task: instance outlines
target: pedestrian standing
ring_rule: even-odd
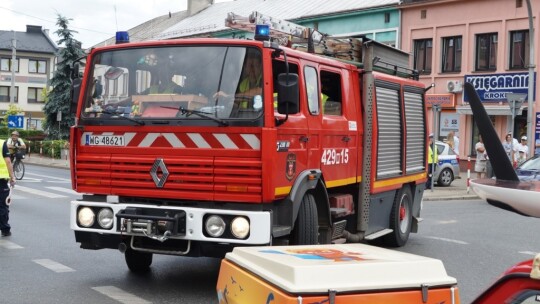
[[[510,160],[513,160],[514,158],[514,151],[518,148],[517,145],[514,145],[513,139],[511,134],[509,133],[508,133],[502,143],[505,152]]]
[[[518,155],[516,160],[517,166],[519,166],[524,162],[527,160],[526,154],[527,150],[527,148],[522,146],[521,145],[518,149]]]
[[[7,237],[11,235],[11,227],[9,223],[9,201],[7,200],[10,195],[10,188],[14,187],[15,183],[15,179],[11,162],[9,149],[5,140],[0,140],[0,145],[2,150],[2,154],[4,161],[0,161],[0,229],[2,237]]]
[[[459,158],[459,138],[455,135],[454,131],[450,131],[447,136],[447,143],[454,152]]]
[[[437,163],[438,159],[437,148],[436,150],[433,138],[433,134],[432,132],[429,136],[428,155],[427,160],[428,158],[428,178],[426,184],[426,189],[431,189],[432,183],[433,174],[436,170]]]
[[[530,155],[528,146],[527,141],[527,137],[522,135],[520,144],[518,146],[517,151],[523,152],[524,154],[525,159],[528,159]]]
[[[487,155],[484,144],[483,143],[482,137],[479,133],[479,140],[476,144],[475,147],[476,153],[475,172],[477,172],[477,178],[481,178],[485,177],[486,172],[487,168]]]

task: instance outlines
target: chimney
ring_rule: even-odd
[[[188,0],[188,7],[187,12],[188,10],[188,15],[191,16],[196,14],[206,8],[214,4],[214,0]]]
[[[40,33],[42,32],[42,28],[41,26],[33,25],[27,25],[26,28],[26,32],[29,33]]]

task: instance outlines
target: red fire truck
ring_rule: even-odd
[[[71,227],[83,249],[117,248],[124,252],[127,265],[133,271],[148,271],[154,254],[186,256],[222,256],[234,246],[343,243],[370,240],[389,246],[400,246],[406,243],[410,232],[417,231],[426,176],[427,131],[426,127],[425,86],[417,80],[417,74],[407,68],[409,55],[366,38],[308,40],[321,55],[295,50],[297,45],[282,46],[263,36],[263,40],[214,39],[206,38],[125,43],[93,49],[88,54],[83,76],[73,72],[73,109],[77,120],[71,131],[71,164],[73,189],[83,194],[81,199],[71,202]],[[348,60],[335,57],[351,56]]]

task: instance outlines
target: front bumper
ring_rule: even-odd
[[[72,201],[70,209],[70,228],[75,231],[108,235],[146,237],[156,239],[167,237],[164,239],[204,242],[256,245],[269,244],[271,240],[271,213],[267,211],[251,211],[219,209],[208,209],[189,207],[160,206],[143,204],[132,204],[85,201]],[[218,238],[205,235],[204,230],[204,217],[210,214],[227,217],[242,216],[247,218],[250,223],[250,235],[244,239],[237,239],[228,234]],[[82,207],[89,207],[93,209],[108,208],[112,209],[115,218],[113,225],[110,229],[100,229],[95,226],[88,228],[77,225],[77,210]],[[171,216],[164,217],[163,213]]]

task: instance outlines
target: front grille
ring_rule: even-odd
[[[186,157],[172,156],[168,157],[142,156],[87,155],[78,154],[76,165],[77,192],[137,197],[158,198],[183,201],[190,200],[224,201],[237,202],[262,202],[262,164],[260,159],[220,157]],[[162,187],[157,187],[150,173],[157,158],[162,158],[169,175]],[[158,178],[163,178],[163,173],[158,169]]]

